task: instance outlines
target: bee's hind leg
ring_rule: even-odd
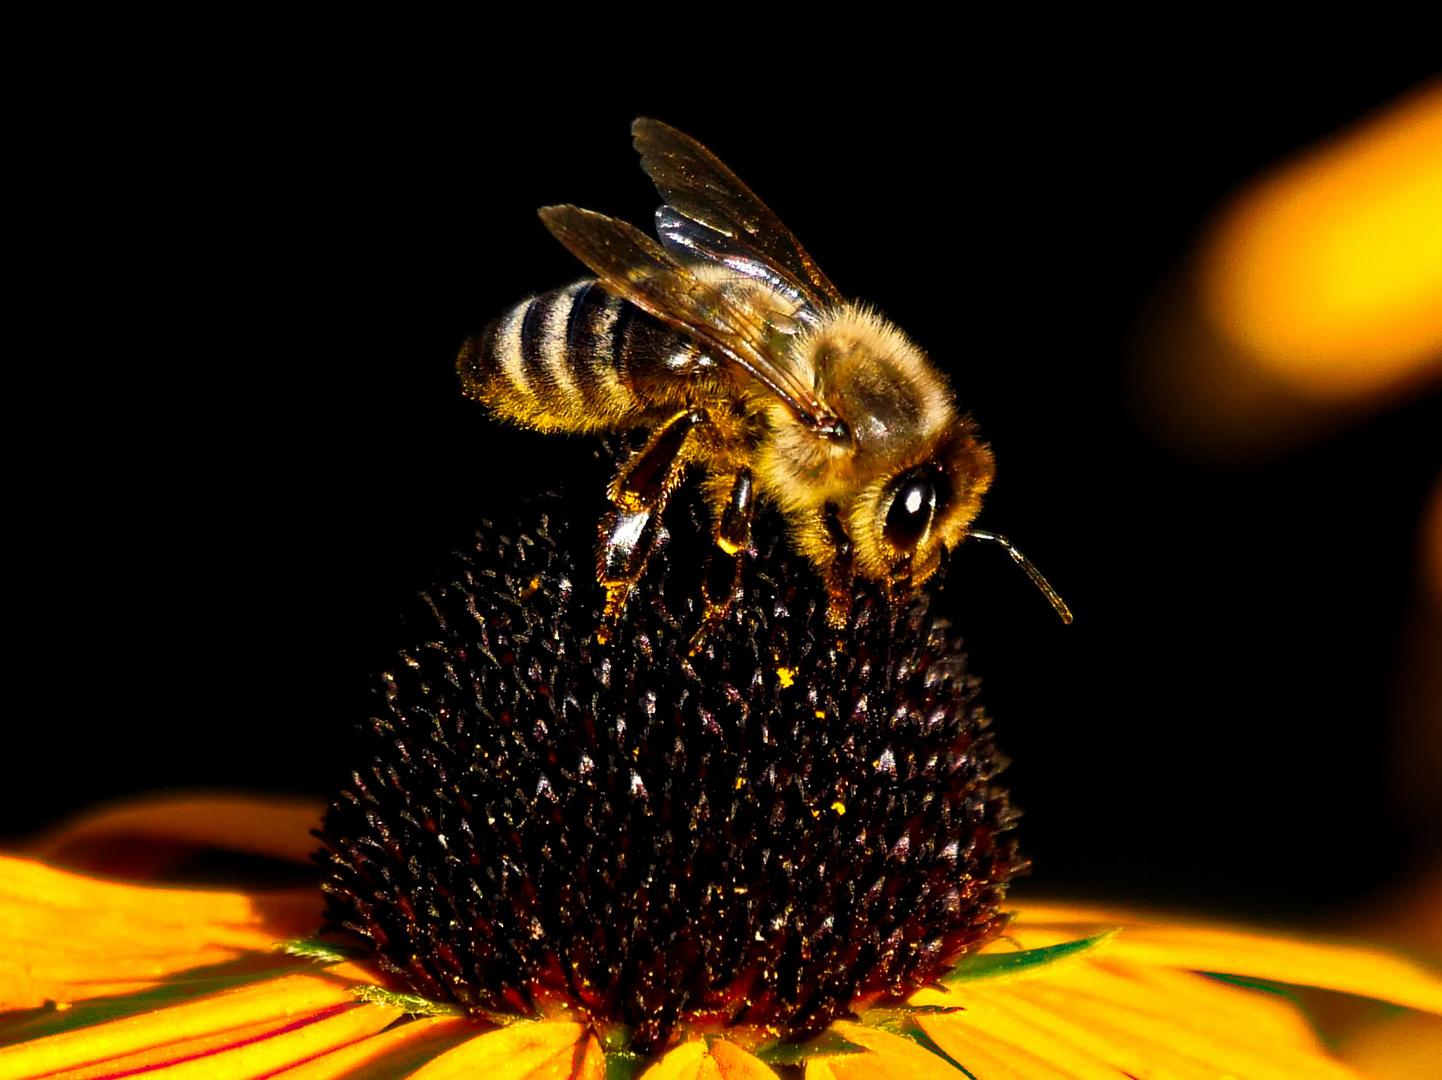
[[[702,587],[705,610],[701,625],[691,640],[690,652],[694,654],[700,649],[707,634],[724,619],[739,581],[742,557],[749,548],[751,524],[755,503],[754,479],[750,469],[742,468],[732,478],[726,500],[715,521],[715,544],[702,577]]]
[[[613,635],[632,590],[644,571],[659,532],[662,513],[689,460],[686,448],[692,432],[710,419],[704,409],[691,409],[670,419],[653,431],[645,446],[628,459],[608,487],[608,497],[614,508],[603,517],[599,528],[597,576],[606,593],[605,608],[598,636],[603,643]]]

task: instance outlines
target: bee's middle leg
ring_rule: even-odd
[[[694,431],[710,419],[704,409],[693,409],[677,414],[653,431],[645,446],[630,457],[608,487],[608,497],[614,508],[603,517],[599,531],[597,576],[606,593],[605,607],[599,636],[604,642],[613,634],[633,587],[641,576],[657,539],[662,512],[688,461],[687,446]]]
[[[702,586],[705,609],[701,625],[691,640],[690,650],[693,654],[701,647],[708,632],[724,619],[739,581],[742,557],[749,547],[751,526],[755,505],[754,476],[749,468],[741,468],[731,478],[728,495],[715,520],[715,543],[703,575]]]

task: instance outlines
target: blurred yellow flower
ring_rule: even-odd
[[[1271,453],[1432,391],[1442,380],[1442,81],[1433,79],[1248,183],[1217,211],[1180,278],[1155,298],[1137,340],[1141,397],[1145,415],[1162,438],[1214,457]]]
[[[1227,209],[1209,238],[1202,264],[1204,304],[1222,332],[1260,366],[1304,395],[1325,398],[1366,396],[1436,369],[1442,358],[1442,83],[1425,86],[1256,183]]]

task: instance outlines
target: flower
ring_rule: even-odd
[[[385,968],[417,994],[486,1015],[579,1010],[634,1051],[650,1057],[689,1033],[744,1026],[788,1039],[805,1038],[869,1001],[906,997],[1003,929],[999,906],[1010,879],[1025,868],[1011,828],[1016,816],[996,778],[1002,766],[956,638],[925,601],[894,605],[874,586],[859,586],[846,627],[828,625],[826,594],[807,564],[785,546],[773,520],[757,526],[757,555],[742,566],[730,616],[693,648],[710,533],[686,518],[701,508],[678,496],[665,544],[652,554],[617,633],[601,644],[596,633],[603,598],[592,573],[594,534],[546,501],[513,526],[482,529],[445,583],[428,591],[407,627],[412,641],[382,678],[381,699],[348,760],[360,763],[328,808],[324,833],[330,927],[363,939]]]
[[[228,848],[296,861],[319,823],[328,933],[316,938],[323,900],[314,885],[258,894],[110,882],[32,858],[0,860],[0,1028],[0,1077],[445,1077],[720,1078],[1007,1077],[1349,1077],[1287,1002],[1239,978],[1324,987],[1442,1014],[1442,978],[1386,953],[1101,911],[1008,904],[1007,886],[1023,869],[996,750],[958,642],[925,599],[899,604],[872,585],[859,585],[846,627],[829,627],[824,592],[767,523],[758,523],[756,557],[742,560],[729,617],[692,642],[708,535],[681,497],[615,635],[600,643],[589,530],[569,527],[543,504],[513,528],[484,527],[449,583],[424,594],[415,639],[383,679],[378,714],[359,728],[358,764],[320,819],[314,807],[200,798],[117,810],[55,834],[42,847],[55,864],[144,852],[141,867],[222,827]]]
[[[499,1026],[404,996],[374,965],[283,947],[314,922],[320,899],[311,888],[265,895],[171,888],[105,880],[24,858],[2,857],[0,869],[0,1008],[12,1010],[0,1019],[0,1078],[154,1075],[171,1078],[411,1076],[421,1079],[486,1074],[489,1079],[607,1076],[604,1049],[587,1023],[563,1018]],[[975,1077],[1225,1076],[1298,1080],[1356,1076],[1330,1056],[1286,997],[1204,972],[1343,991],[1442,1015],[1442,976],[1382,950],[1078,908],[1021,906],[1005,933],[961,966],[961,980],[915,993],[905,1004],[834,1022],[809,1051],[742,1046],[723,1036],[682,1042],[649,1068],[647,1080],[675,1077],[775,1078],[787,1064],[804,1060],[806,1080],[956,1076],[954,1061]],[[265,801],[193,799],[152,806],[146,817],[153,835],[204,812],[223,812],[233,823],[277,817]],[[275,834],[248,847],[291,854],[296,840]],[[77,829],[91,840],[105,836],[104,822],[90,820]]]

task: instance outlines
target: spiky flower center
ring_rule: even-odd
[[[330,924],[367,939],[383,965],[422,995],[489,1015],[577,1010],[642,1053],[659,1051],[686,1031],[749,1027],[770,1037],[803,1038],[870,1001],[907,994],[929,983],[1002,927],[997,909],[1009,879],[1023,866],[1008,830],[1015,815],[993,780],[1000,766],[956,641],[922,599],[897,611],[874,589],[860,588],[845,629],[827,627],[825,595],[808,564],[788,551],[775,521],[762,520],[729,618],[689,657],[709,536],[695,501],[682,494],[613,641],[597,643],[600,592],[594,583],[594,526],[557,501],[537,505],[516,528],[483,527],[449,583],[428,592],[364,734],[366,762],[331,802],[325,828]]]

